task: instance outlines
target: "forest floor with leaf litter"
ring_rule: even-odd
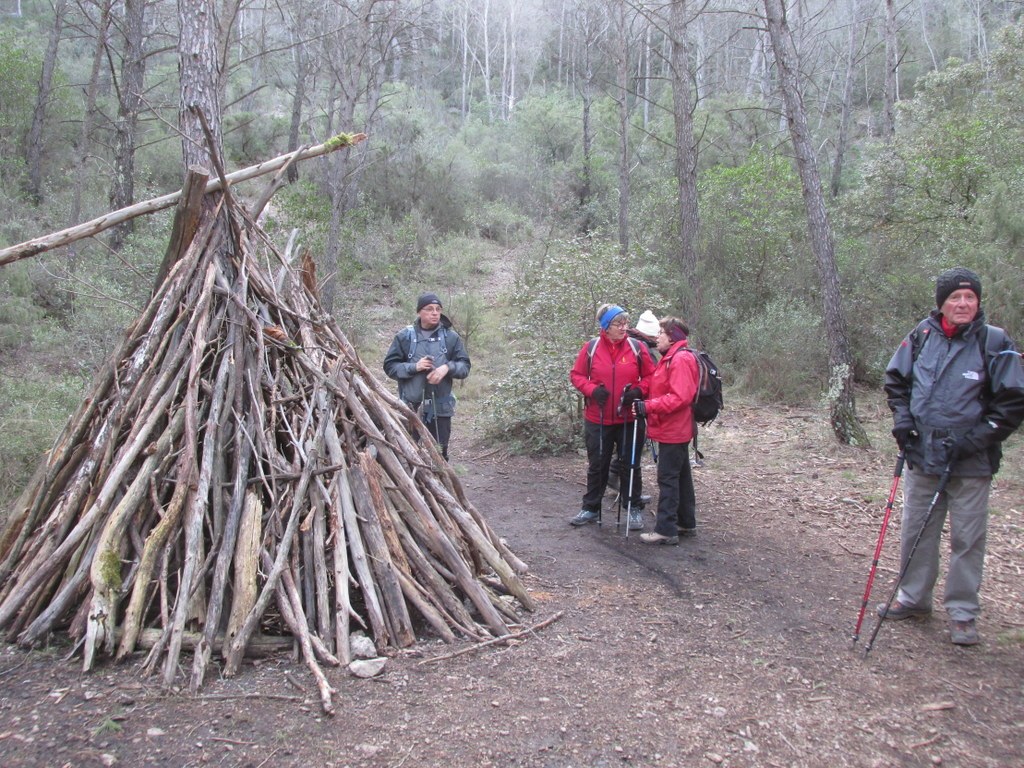
[[[472,501],[531,569],[526,579],[540,610],[523,616],[524,628],[559,616],[545,628],[506,645],[472,649],[425,641],[391,658],[382,676],[365,681],[338,669],[327,672],[337,692],[337,717],[324,717],[306,668],[286,655],[244,663],[240,676],[212,681],[199,695],[164,690],[157,680],[139,678],[140,659],[84,674],[62,644],[29,653],[7,646],[0,653],[0,762],[5,766],[499,766],[1002,766],[1019,763],[1024,725],[1024,607],[1021,602],[1024,513],[1024,451],[1015,435],[993,494],[979,647],[951,646],[944,617],[883,625],[870,656],[860,650],[875,624],[873,609],[865,617],[857,650],[851,640],[896,458],[885,440],[888,416],[877,401],[860,409],[880,448],[862,451],[834,444],[822,411],[732,405],[701,437],[708,462],[696,471],[699,535],[674,547],[650,547],[616,529],[609,503],[604,527],[570,528],[583,491],[584,457],[509,458],[473,441],[470,424],[457,419],[451,453]],[[899,529],[898,508],[891,523],[871,602],[885,601],[893,585]],[[644,489],[657,489],[648,455]]]

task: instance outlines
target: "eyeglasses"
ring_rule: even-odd
[[[628,327],[628,319],[623,319],[621,320],[615,320],[610,323],[610,327],[623,328]]]

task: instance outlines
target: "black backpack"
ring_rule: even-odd
[[[697,423],[705,426],[715,420],[724,406],[721,375],[717,366],[707,352],[684,348],[694,356],[698,366],[699,377],[697,393],[692,406],[693,417]]]

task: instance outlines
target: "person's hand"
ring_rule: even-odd
[[[427,376],[427,382],[433,385],[439,384],[446,376],[448,374],[449,368],[447,364],[431,369]]]
[[[966,459],[982,451],[984,446],[979,445],[977,441],[973,438],[972,434],[968,433],[955,441],[951,442],[949,449],[949,462],[952,463]]]
[[[602,383],[594,389],[591,396],[594,401],[603,409],[609,398],[610,394],[607,388]]]
[[[893,427],[892,433],[901,451],[905,450],[908,444],[913,441],[919,436],[913,424],[904,424]]]
[[[415,370],[419,372],[426,371],[431,371],[434,367],[433,358],[429,355],[421,358],[416,362]]]
[[[640,418],[646,418],[647,414],[646,403],[642,400],[635,400],[632,405],[633,411],[636,416]]]
[[[623,400],[622,400],[624,408],[629,409],[635,401],[642,399],[643,395],[642,390],[638,387],[633,386],[626,390],[623,395]]]

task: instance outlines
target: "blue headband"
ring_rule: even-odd
[[[606,310],[599,321],[601,328],[606,331],[615,317],[626,312],[623,308],[614,304]]]

